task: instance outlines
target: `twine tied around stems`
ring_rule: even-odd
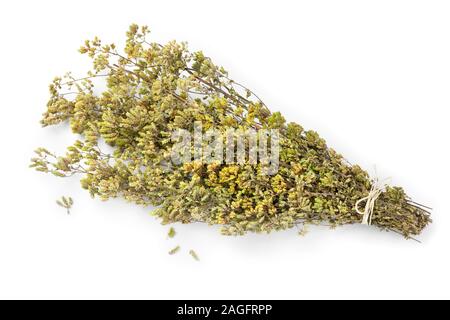
[[[371,225],[372,221],[372,217],[376,201],[381,194],[385,191],[386,187],[386,180],[380,181],[376,178],[372,184],[371,189],[369,193],[366,197],[362,198],[356,202],[355,207],[356,212],[363,216],[361,224],[367,225]],[[363,211],[360,210],[360,204],[366,200],[366,203]]]

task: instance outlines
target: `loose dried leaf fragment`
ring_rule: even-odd
[[[169,251],[169,255],[173,255],[177,253],[180,249],[180,246],[176,246],[176,247],[172,249]]]
[[[172,226],[169,230],[168,235],[169,238],[174,238],[176,234],[176,232],[174,228]]]
[[[200,260],[197,254],[194,250],[190,250],[189,253],[196,261],[199,261]]]

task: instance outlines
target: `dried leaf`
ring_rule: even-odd
[[[177,253],[180,249],[180,246],[176,246],[176,247],[172,249],[169,251],[169,255],[173,255]]]
[[[196,261],[199,261],[200,260],[197,254],[194,250],[190,250],[189,253]]]
[[[169,238],[174,238],[176,234],[176,232],[174,228],[172,226],[169,230],[168,235]]]

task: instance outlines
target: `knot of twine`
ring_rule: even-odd
[[[385,181],[381,181],[381,182],[377,179],[375,179],[372,185],[371,189],[367,197],[362,198],[356,202],[355,207],[356,212],[363,216],[361,223],[365,225],[371,225],[372,221],[372,217],[376,201],[381,194],[385,191],[386,185]],[[359,210],[360,204],[366,200],[364,211]]]

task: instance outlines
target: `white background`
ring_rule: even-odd
[[[1,142],[0,175],[0,298],[181,298],[244,299],[357,298],[450,298],[450,230],[449,181],[450,23],[450,1],[359,1],[81,1],[41,1],[0,1]],[[376,164],[380,177],[393,177],[393,183],[403,186],[416,201],[432,206],[434,223],[420,236],[421,244],[359,225],[344,227],[334,231],[316,227],[303,239],[293,231],[233,238],[221,236],[216,228],[199,225],[176,226],[178,236],[168,241],[167,228],[149,215],[150,208],[143,209],[119,200],[104,202],[91,198],[79,185],[77,178],[65,180],[35,172],[27,168],[33,150],[40,145],[59,152],[76,138],[64,127],[41,129],[38,122],[46,104],[48,83],[56,76],[71,70],[77,75],[84,75],[89,60],[76,52],[82,41],[97,35],[108,41],[122,42],[127,26],[133,22],[150,25],[155,41],[187,40],[192,50],[202,50],[228,69],[232,77],[256,91],[274,111],[282,111],[286,117],[320,133],[332,147],[371,172]],[[54,201],[62,195],[71,195],[76,201],[69,217]],[[173,257],[166,253],[178,243],[183,250]],[[202,260],[196,263],[187,253],[192,247]]]

